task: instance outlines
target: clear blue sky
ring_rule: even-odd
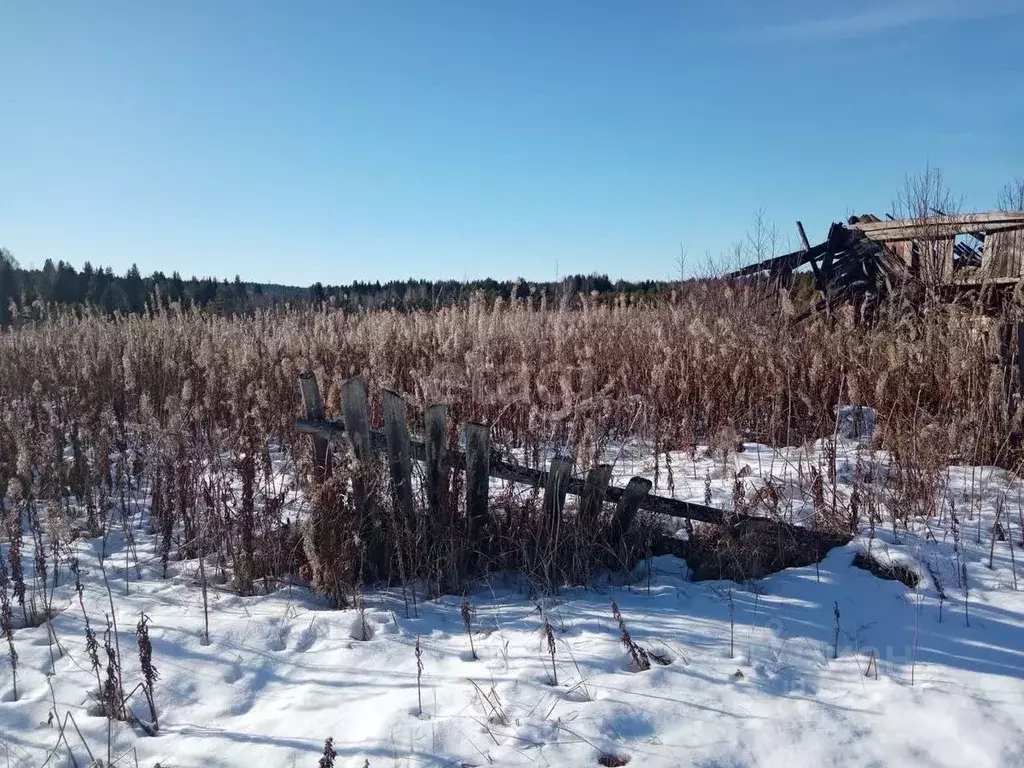
[[[857,210],[884,213],[905,175],[936,164],[970,207],[992,207],[999,187],[1024,171],[1024,3],[1019,0],[706,1],[412,0],[401,2],[219,0],[48,2],[0,0],[0,240],[23,264],[39,266],[47,258],[139,269],[302,284],[415,277],[553,278],[558,273],[598,271],[629,278],[669,276],[682,241],[693,264],[740,238],[758,207],[790,238],[799,217],[814,240],[823,238],[829,223]]]

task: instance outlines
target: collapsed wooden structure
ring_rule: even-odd
[[[939,214],[922,218],[882,220],[872,215],[853,216],[845,223],[832,223],[825,241],[812,247],[801,223],[797,223],[803,247],[799,250],[746,266],[729,273],[732,278],[767,275],[781,287],[790,287],[795,270],[809,266],[820,298],[814,308],[800,315],[799,320],[815,311],[830,310],[843,304],[853,303],[858,311],[884,297],[914,286],[928,287],[947,298],[983,288],[1004,289],[1015,287],[1024,277],[1024,212],[990,212],[978,214],[949,215]]]

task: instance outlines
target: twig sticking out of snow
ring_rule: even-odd
[[[961,565],[961,571],[964,594],[965,618],[966,626],[970,627],[969,620],[969,609],[968,605],[969,599],[969,592],[967,576],[967,568],[966,563]]]
[[[557,670],[555,662],[556,644],[552,628],[549,622],[545,619],[543,627],[543,632],[547,641],[547,649],[551,658],[552,670],[552,685],[558,686]]]
[[[417,666],[417,683],[418,705],[418,713],[421,718],[423,714],[422,699],[421,682],[422,674],[424,667],[422,660],[422,651],[419,634],[417,636],[415,647],[415,654]]]
[[[834,635],[834,650],[833,659],[838,659],[838,646],[841,629],[840,618],[840,611],[837,602],[834,602],[834,616],[835,620]]]
[[[472,611],[469,601],[464,599],[462,602],[460,610],[464,626],[468,635],[471,648],[471,653],[473,661],[478,659],[473,642],[472,627]]]
[[[611,603],[613,616],[618,624],[620,632],[620,640],[630,655],[633,663],[634,671],[646,671],[650,669],[650,659],[647,652],[633,641],[627,629],[623,618],[614,599]]]
[[[878,667],[876,653],[872,649],[865,674],[866,677],[871,675],[873,670],[873,676],[876,681],[878,678]]]
[[[942,615],[943,605],[946,599],[946,595],[944,587],[934,566],[930,563],[926,563],[926,567],[934,584],[939,597],[939,622],[942,623]]]
[[[158,730],[158,721],[153,692],[154,683],[159,677],[159,673],[152,661],[152,646],[149,636],[149,617],[142,613],[136,629],[140,664],[144,679],[143,690],[149,706],[154,731]]]

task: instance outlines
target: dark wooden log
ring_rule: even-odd
[[[406,405],[404,399],[396,392],[389,390],[383,390],[383,413],[388,461],[392,486],[392,493],[397,513],[403,516],[409,526],[415,528],[415,521],[409,436],[406,421]]]
[[[556,456],[552,459],[546,481],[543,502],[543,510],[551,532],[556,532],[559,528],[568,488],[568,481],[572,476],[573,462],[572,457]]]
[[[315,374],[311,372],[307,372],[300,375],[299,381],[301,394],[307,419],[314,420],[322,420],[325,415],[324,404]],[[324,436],[313,434],[312,438],[314,471],[314,481],[319,484],[329,477],[331,469],[331,456],[329,442]]]
[[[493,470],[491,463],[490,438],[490,430],[487,425],[477,424],[466,424],[463,428],[466,445],[465,462],[467,523],[471,536],[476,536],[488,517],[489,495],[489,480]]]
[[[428,507],[432,520],[442,525],[450,522],[450,516],[447,509],[444,509],[443,490],[447,485],[447,443],[446,439],[448,412],[447,404],[435,404],[425,409],[426,438],[424,442],[425,483]]]
[[[602,464],[589,471],[584,482],[584,489],[580,506],[579,519],[581,526],[593,526],[598,520],[606,497],[612,474],[612,465]]]
[[[652,485],[651,481],[641,477],[632,477],[622,492],[617,505],[612,522],[611,531],[612,542],[617,541],[628,532],[643,501],[648,495]]]

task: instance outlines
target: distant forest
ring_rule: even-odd
[[[134,264],[124,275],[116,275],[111,268],[93,267],[88,261],[79,271],[66,262],[47,260],[41,269],[22,269],[9,251],[0,248],[0,328],[9,325],[18,310],[30,311],[37,301],[66,306],[91,306],[105,312],[138,313],[158,302],[165,305],[178,302],[220,313],[244,312],[287,304],[326,303],[349,310],[391,308],[404,310],[426,309],[455,303],[480,290],[492,298],[521,298],[546,296],[550,301],[566,295],[623,293],[644,294],[664,292],[672,286],[666,281],[612,282],[607,275],[570,275],[557,282],[479,280],[466,282],[454,281],[407,280],[369,283],[357,281],[346,285],[326,285],[319,282],[307,287],[245,282],[237,275],[233,281],[192,277],[185,279],[176,271],[169,276],[159,271],[144,277]]]

